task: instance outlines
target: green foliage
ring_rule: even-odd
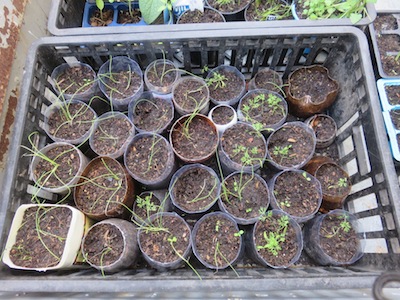
[[[288,4],[279,0],[256,0],[255,2],[255,6],[257,9],[256,15],[258,20],[263,21],[268,20],[269,16],[274,16],[276,20],[280,20],[291,16],[292,15],[291,10],[291,5]],[[264,3],[267,4],[267,3],[271,5],[268,9],[258,10],[259,6]]]
[[[225,5],[229,4],[234,3],[234,0],[218,0],[215,2],[219,5]]]
[[[288,145],[283,147],[277,146],[274,147],[273,153],[275,156],[288,157],[289,153],[289,151],[292,147],[292,145]]]
[[[235,238],[236,237],[239,237],[243,235],[244,233],[244,231],[242,230],[237,231],[239,232],[234,233]]]
[[[265,249],[274,256],[278,256],[280,251],[282,250],[281,244],[286,241],[286,234],[289,223],[289,217],[286,215],[282,215],[278,220],[278,225],[276,230],[268,232],[264,231],[263,236],[265,241],[265,245],[257,245],[257,250]],[[266,216],[265,220],[271,220],[272,216],[272,211],[269,211]]]
[[[332,238],[339,234],[340,237],[340,232],[344,232],[347,233],[352,229],[352,225],[351,224],[348,220],[348,216],[344,215],[343,216],[339,216],[337,217],[342,219],[342,220],[339,225],[340,226],[334,226],[332,227],[330,232],[329,232],[325,229],[324,228],[325,234],[323,235],[327,238]]]
[[[171,12],[172,10],[172,4],[177,0],[139,0],[139,7],[143,18],[146,23],[149,24],[153,23],[164,10],[166,9]]]
[[[233,151],[234,155],[240,155],[240,160],[243,166],[250,166],[254,165],[259,164],[262,166],[263,162],[262,158],[258,156],[259,149],[257,147],[249,148],[248,148],[243,145],[236,145],[236,146]]]
[[[221,74],[217,72],[213,72],[212,75],[212,77],[206,78],[206,82],[208,86],[213,88],[215,90],[219,88],[224,88],[226,85],[226,80],[227,80],[226,76]]]
[[[344,188],[348,186],[347,179],[348,178],[343,177],[341,178],[339,178],[339,179],[336,183],[329,186],[328,185],[328,189],[329,189],[338,188],[336,189]]]

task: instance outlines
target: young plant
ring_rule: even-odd
[[[152,24],[159,16],[163,11],[167,9],[169,12],[171,18],[172,14],[173,6],[172,6],[176,0],[139,0],[139,6],[142,16],[144,20],[147,24]]]
[[[255,6],[257,9],[256,13],[257,15],[257,19],[261,21],[270,20],[279,20],[287,18],[291,16],[292,15],[291,10],[291,6],[284,2],[279,0],[256,0],[255,2]],[[268,4],[268,8],[263,9],[259,9],[260,5],[262,5],[263,4]]]
[[[218,72],[213,72],[212,77],[207,78],[206,81],[207,85],[215,90],[221,88],[225,88],[227,79],[226,76]]]
[[[324,227],[324,237],[328,238],[332,238],[338,235],[340,236],[341,231],[342,232],[347,233],[352,229],[352,225],[351,224],[348,220],[348,217],[345,215],[341,216],[337,216],[342,220],[339,225],[340,226],[333,226],[331,229],[331,231],[327,231]]]
[[[343,177],[341,178],[339,178],[337,182],[329,186],[328,185],[328,189],[337,189],[346,188],[348,186],[347,179],[348,178]]]
[[[275,146],[273,150],[273,154],[278,157],[280,158],[280,164],[283,160],[284,159],[288,159],[289,157],[289,151],[292,147],[292,145],[288,145],[284,146]]]
[[[96,5],[100,12],[100,17],[102,21],[103,19],[103,12],[105,4],[105,1],[103,0],[96,0]],[[114,0],[110,0],[107,2],[112,3],[114,2]]]

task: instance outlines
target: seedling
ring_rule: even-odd
[[[344,232],[347,233],[352,229],[352,225],[351,224],[348,220],[348,216],[344,215],[343,216],[339,216],[337,217],[342,219],[342,220],[339,225],[340,226],[334,226],[331,228],[331,232],[328,232],[324,227],[323,229],[325,232],[324,236],[327,238],[332,238],[339,234],[340,237],[340,232]]]
[[[302,176],[308,181],[312,181],[311,180],[310,176],[309,178],[306,172],[302,172]]]
[[[236,237],[239,237],[243,235],[244,233],[244,231],[242,230],[237,231],[239,232],[234,233],[235,238]]]
[[[170,17],[172,17],[171,13],[173,8],[172,6],[173,4],[176,0],[139,0],[139,8],[141,12],[141,14],[144,20],[147,24],[152,24],[159,16],[163,11],[167,9],[170,13]]]
[[[281,201],[280,204],[281,207],[285,207],[289,208],[291,205],[290,201],[288,200],[283,200],[285,201]]]
[[[153,202],[152,203],[153,194],[151,191],[149,194],[144,197],[140,197],[140,195],[137,195],[136,198],[136,204],[138,208],[141,208],[145,210],[146,212],[146,219],[150,217],[152,214],[157,213],[160,209],[161,207]],[[139,220],[141,219],[140,217]]]
[[[289,157],[289,151],[292,147],[292,145],[287,145],[285,146],[275,146],[273,150],[273,154],[278,157],[280,157],[280,164],[284,159],[288,159]]]
[[[255,2],[255,6],[257,9],[257,13],[256,11],[257,16],[260,21],[271,20],[279,20],[284,19],[291,16],[291,6],[281,1],[273,0],[256,0]],[[271,5],[268,9],[259,10],[259,6],[263,3],[267,3]]]
[[[225,88],[227,79],[225,75],[221,74],[218,72],[213,72],[212,75],[212,77],[206,79],[206,82],[208,86],[213,88],[215,90],[221,88]]]
[[[100,17],[102,21],[103,19],[103,11],[105,4],[104,0],[96,0],[96,5],[100,12]],[[109,3],[113,3],[115,1],[113,0],[109,0]]]
[[[233,150],[234,156],[232,157],[240,156],[240,161],[243,166],[251,166],[259,164],[261,167],[263,164],[263,158],[262,158],[258,156],[259,152],[259,151],[258,147],[256,147],[248,148],[243,145],[239,144],[237,144]]]
[[[342,188],[346,188],[348,186],[347,179],[348,178],[343,177],[338,179],[337,183],[336,183],[332,185],[328,186],[328,189],[332,189],[335,188],[339,189]]]

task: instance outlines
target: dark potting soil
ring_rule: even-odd
[[[391,110],[390,113],[391,119],[394,126],[397,130],[400,130],[400,110]]]
[[[280,0],[275,0],[273,1],[269,1],[265,3],[260,3],[257,8],[255,1],[251,2],[246,12],[246,21],[255,21],[278,20],[285,20],[294,19],[291,10],[291,6],[285,3]],[[270,10],[274,8],[280,4],[279,11],[273,12],[272,14]]]
[[[223,70],[219,70],[218,73],[227,79],[223,80],[225,85],[223,87],[217,83],[213,84],[209,84],[210,98],[218,102],[222,102],[231,100],[238,97],[244,88],[242,79],[234,73]]]
[[[266,153],[266,149],[264,140],[262,137],[261,133],[255,130],[244,124],[239,124],[239,123],[224,131],[221,141],[222,148],[232,161],[244,166],[249,166],[256,165],[262,163]]]
[[[133,116],[133,122],[136,127],[148,132],[158,132],[162,128],[166,127],[173,119],[173,111],[172,104],[164,99],[158,98],[156,97],[151,100],[139,101],[137,103],[134,107]]]
[[[88,67],[84,65],[77,66],[71,67],[65,69],[63,73],[59,74],[59,76],[55,79],[57,87],[58,85],[58,90],[61,91],[65,94],[71,94],[69,95],[77,94],[81,94],[88,90],[95,84],[98,84],[93,80],[95,80],[96,74]]]
[[[255,83],[256,87],[260,89],[264,89],[278,93],[281,93],[282,85],[282,80],[280,77],[275,71],[271,70],[267,71],[268,70],[263,70],[262,72],[258,72],[255,77]]]
[[[61,139],[69,140],[73,140],[78,139],[85,135],[91,128],[95,119],[95,115],[89,107],[81,103],[66,103],[63,108],[57,110],[50,115],[48,119],[49,133]],[[69,119],[71,115],[72,119]]]
[[[296,126],[286,126],[274,132],[270,138],[267,146],[271,157],[273,161],[274,161],[282,166],[289,167],[295,166],[301,163],[307,159],[314,150],[314,145],[313,136],[306,132],[303,128]]]
[[[276,266],[285,266],[289,265],[293,258],[295,257],[298,250],[298,242],[295,230],[290,224],[287,227],[286,233],[284,233],[284,229],[280,226],[279,221],[281,216],[276,215],[272,215],[264,221],[256,223],[256,226],[254,230],[254,241],[256,246],[263,246],[267,244],[264,234],[270,237],[271,233],[276,234],[284,234],[284,241],[279,243],[281,250],[275,255],[268,249],[258,249],[258,252],[261,257],[271,265]]]
[[[123,167],[117,161],[104,157],[102,158],[90,163],[89,168],[87,167],[82,175],[82,179],[79,179],[78,186],[75,190],[75,202],[81,211],[88,214],[99,215],[105,214],[108,215],[121,215],[124,210],[120,204],[124,199],[127,192],[127,183]]]
[[[268,190],[266,187],[258,178],[251,174],[243,173],[238,173],[224,180],[223,185],[224,187],[221,191],[221,199],[227,211],[232,215],[238,218],[245,219],[250,219],[258,217],[260,215],[259,208],[267,208],[269,203],[269,197]]]
[[[175,103],[185,111],[193,111],[200,108],[208,101],[208,97],[207,86],[203,83],[196,80],[186,79],[178,84],[174,89],[173,96]]]
[[[305,97],[304,101],[316,104],[323,102],[328,94],[336,90],[337,88],[336,84],[330,79],[326,73],[319,70],[311,69],[306,69],[304,68],[297,71],[296,74],[291,76],[289,88],[290,88],[290,92],[295,98],[300,99]]]
[[[97,10],[94,10],[93,14],[90,18],[90,22],[89,22],[92,27],[108,26],[113,21],[113,17],[114,11],[111,9],[103,9],[103,10],[102,14],[101,11],[99,9],[95,9]]]
[[[219,216],[211,216],[203,220],[198,229],[194,243],[195,243],[198,255],[207,263],[216,267],[225,267],[235,260],[240,250],[240,236],[234,236],[238,232],[234,222],[226,218]]]
[[[112,80],[108,76],[103,79],[106,84],[106,92],[109,98],[115,100],[122,100],[129,97],[133,96],[139,89],[142,83],[142,79],[137,73],[128,71],[122,71],[118,73],[112,73]]]
[[[125,161],[125,163],[128,169],[139,177],[150,181],[159,179],[165,172],[169,168],[168,164],[168,156],[167,146],[163,139],[155,135],[151,136],[143,136],[134,143],[129,146]]]
[[[70,227],[69,227],[72,217],[72,213],[70,209],[63,207],[54,208],[54,207],[47,208],[43,207],[31,207],[25,211],[23,219],[24,221],[18,231],[15,242],[10,252],[10,259],[16,265],[28,268],[38,268],[53,267],[59,263],[63,254],[67,235]],[[40,228],[37,227],[39,224]]]
[[[378,46],[380,58],[384,72],[390,76],[400,76],[400,59],[396,60],[396,55],[400,50],[400,38],[398,35],[390,34],[382,34],[381,31],[384,30],[388,30],[397,29],[397,23],[395,18],[390,14],[386,15],[382,15],[378,14],[373,24],[375,29],[376,38]]]
[[[176,204],[182,209],[189,212],[199,212],[211,206],[218,198],[218,179],[213,176],[207,170],[200,168],[193,168],[187,170],[177,178],[173,185],[172,191],[172,195]]]
[[[136,221],[140,222],[144,221],[152,215],[160,211],[160,200],[151,192],[147,193],[149,194],[141,195],[142,196],[137,195],[134,204],[133,210],[135,214],[134,216],[136,220]],[[142,199],[139,204],[138,198]]]
[[[288,171],[283,173],[276,179],[273,193],[280,208],[284,211],[293,216],[303,217],[308,216],[317,211],[318,207],[318,203],[321,195],[319,191],[320,186],[316,180],[311,178],[306,172],[301,173]]]
[[[72,180],[77,173],[79,169],[81,163],[80,158],[78,153],[75,149],[70,146],[57,146],[43,154],[57,165],[55,169],[55,165],[44,159],[39,158],[38,163],[34,169],[33,172],[38,184],[50,188],[63,187]]]
[[[162,229],[163,228],[167,230],[151,231],[147,231],[144,229],[140,231],[139,239],[142,252],[146,253],[150,257],[157,262],[168,263],[174,262],[180,259],[178,253],[182,256],[189,245],[190,241],[190,232],[183,220],[176,217],[163,215],[154,219],[150,226]],[[171,242],[176,239],[176,242]]]
[[[318,170],[316,174],[317,179],[320,181],[323,193],[328,195],[339,196],[343,195],[347,193],[351,187],[346,174],[339,168],[333,164],[323,164]],[[340,182],[345,181],[342,183]]]
[[[320,236],[319,236],[321,248],[331,257],[335,260],[339,262],[346,262],[352,259],[357,252],[358,251],[359,243],[356,232],[351,226],[347,233],[341,226],[341,222],[345,221],[343,217],[332,215],[334,216],[326,216],[323,220],[319,232]]]
[[[242,10],[251,2],[251,0],[231,1],[230,2],[226,4],[222,4],[218,3],[218,0],[208,0],[208,4],[212,7],[221,12],[234,12]]]
[[[148,81],[154,86],[159,87],[167,87],[172,85],[175,81],[177,76],[177,72],[178,72],[173,65],[166,63],[163,63],[159,64],[153,65],[153,67],[148,71],[147,76]]]
[[[331,138],[335,133],[335,125],[330,118],[328,118],[324,116],[318,116],[312,120],[310,124],[314,131],[316,136],[317,140],[324,141],[325,141]]]
[[[96,130],[93,133],[93,147],[96,153],[100,155],[108,155],[117,152],[124,144],[126,142],[132,131],[132,124],[124,118],[109,117],[111,118],[102,119]]]
[[[400,105],[400,85],[393,85],[389,86],[385,86],[385,90],[387,94],[388,101],[390,105]]]
[[[227,124],[233,120],[234,114],[231,108],[224,106],[220,106],[213,110],[212,115],[212,119],[216,124],[223,125]]]
[[[86,236],[84,242],[83,246],[83,250],[88,261],[97,266],[104,267],[112,264],[118,260],[121,256],[123,252],[124,248],[124,240],[122,235],[120,231],[116,226],[109,224],[99,224],[91,229]]]
[[[139,9],[134,9],[133,7],[130,14],[129,10],[119,10],[118,13],[117,23],[120,24],[135,24],[141,21],[141,13]]]
[[[207,119],[203,118],[198,115],[189,122],[186,122],[188,118],[180,121],[173,129],[171,143],[177,153],[187,159],[196,159],[205,157],[216,149],[218,142],[218,135],[215,129],[211,125]]]
[[[245,118],[245,121],[254,124],[256,123],[261,124],[263,129],[266,129],[278,123],[285,117],[286,113],[284,106],[284,102],[277,96],[271,93],[256,92],[252,94],[245,96],[242,100],[240,107],[240,109]],[[280,101],[276,104],[271,105],[269,99],[273,102]]]
[[[190,10],[186,11],[180,18],[178,24],[199,23],[209,23],[220,22],[224,22],[224,20],[222,16],[217,12],[213,10],[205,8],[203,13],[199,10],[190,11]]]

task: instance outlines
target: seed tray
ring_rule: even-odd
[[[291,269],[274,269],[261,267],[255,264],[235,267],[239,277],[230,269],[217,272],[198,267],[202,282],[188,267],[162,273],[148,268],[130,269],[104,277],[97,270],[81,267],[71,270],[42,273],[13,270],[0,263],[0,290],[7,292],[31,292],[118,293],[150,293],[165,297],[171,293],[180,293],[183,298],[188,292],[203,296],[216,290],[225,297],[239,293],[249,293],[254,296],[268,290],[305,290],[370,288],[378,275],[387,270],[400,270],[399,230],[400,226],[400,193],[396,173],[387,140],[377,92],[366,38],[362,31],[355,27],[295,27],[289,32],[286,28],[229,30],[218,30],[203,32],[178,32],[172,40],[163,33],[141,34],[121,34],[94,36],[51,37],[40,39],[32,45],[26,63],[10,149],[5,172],[6,176],[1,192],[0,213],[0,245],[3,250],[14,212],[20,204],[29,203],[33,183],[30,179],[29,170],[30,159],[22,145],[29,147],[27,136],[33,131],[39,131],[38,148],[50,142],[43,129],[44,110],[51,102],[51,85],[48,80],[53,69],[62,62],[78,60],[90,64],[96,71],[110,56],[127,55],[136,60],[143,69],[155,59],[164,57],[181,62],[179,66],[198,75],[205,64],[212,68],[223,63],[237,67],[249,80],[260,68],[269,67],[279,71],[286,80],[288,74],[296,68],[304,65],[321,64],[328,68],[332,77],[339,82],[340,90],[337,100],[327,113],[334,118],[339,128],[335,145],[340,163],[351,176],[353,187],[344,207],[356,215],[366,231],[365,254],[361,260],[349,267],[320,267],[303,258]],[[42,197],[49,199],[55,196],[46,192]]]
[[[170,34],[182,31],[204,31],[222,29],[240,30],[250,28],[271,28],[307,26],[352,26],[350,19],[346,18],[342,19],[310,20],[292,20],[257,22],[245,22],[243,16],[237,20],[225,23],[205,24],[187,24],[165,25],[133,26],[127,26],[95,27],[83,28],[82,24],[85,1],[67,0],[53,0],[49,14],[48,25],[48,29],[50,33],[57,36],[74,35],[96,35],[109,34],[155,32],[162,32]],[[361,20],[356,25],[357,27],[364,28],[374,20],[376,16],[375,6],[371,3],[367,3],[367,9],[368,15]],[[290,0],[287,2],[292,3]]]

